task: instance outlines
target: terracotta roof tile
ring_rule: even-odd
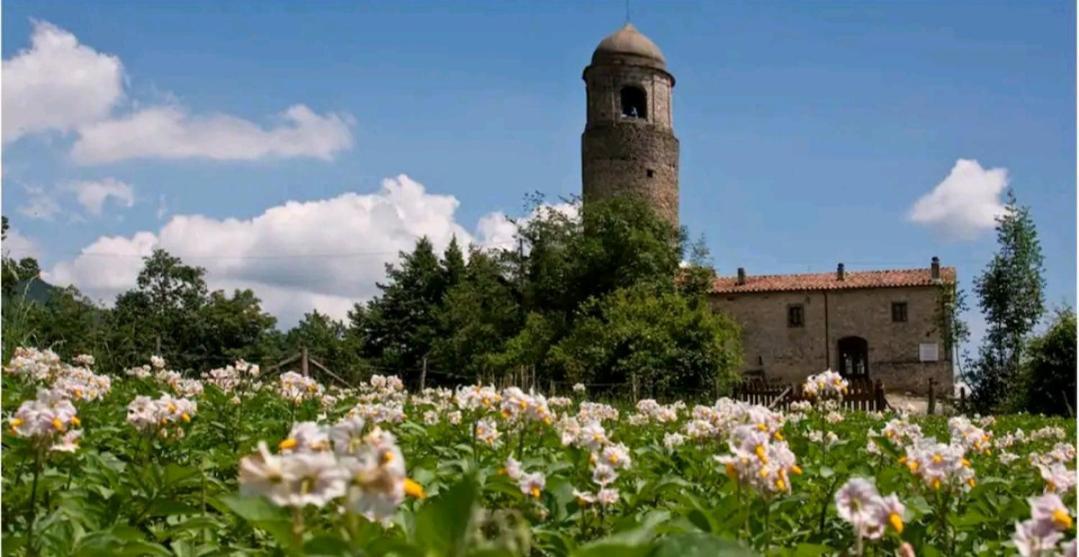
[[[780,275],[746,275],[745,284],[739,285],[735,276],[714,278],[712,293],[732,293],[831,290],[925,286],[937,284],[931,277],[929,268],[918,269],[906,269],[863,271],[846,271],[844,280],[838,280],[836,272]],[[941,282],[947,284],[956,284],[956,271],[954,267],[941,267]]]

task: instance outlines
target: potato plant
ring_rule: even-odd
[[[784,413],[732,401],[607,403],[590,401],[583,384],[559,396],[475,385],[408,393],[396,378],[376,376],[354,388],[331,388],[295,373],[267,374],[244,362],[189,378],[170,370],[163,360],[109,375],[92,371],[92,359],[63,362],[47,351],[21,348],[6,366],[3,381],[3,551],[5,555],[326,555],[474,556],[911,555],[1074,555],[1075,425],[1073,421],[1024,415],[944,418],[840,411],[835,403],[842,389],[827,382],[811,388],[820,398]]]

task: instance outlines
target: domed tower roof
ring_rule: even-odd
[[[661,51],[655,43],[636,29],[632,24],[626,23],[623,27],[602,40],[594,51],[592,58],[592,64],[610,63],[642,65],[666,71],[666,61]]]

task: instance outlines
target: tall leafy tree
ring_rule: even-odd
[[[250,289],[234,290],[231,296],[222,291],[211,292],[203,305],[199,308],[198,317],[201,327],[200,334],[202,347],[208,364],[218,366],[227,364],[241,358],[253,362],[260,362],[279,355],[272,345],[264,341],[275,332],[276,318],[262,310],[260,301]]]
[[[990,411],[999,405],[1018,378],[1023,350],[1029,334],[1044,312],[1044,296],[1043,257],[1034,222],[1027,207],[1018,205],[1013,193],[1009,191],[1005,213],[998,218],[996,227],[998,250],[983,272],[975,281],[975,291],[988,326],[978,358],[970,367],[966,376],[972,387],[972,402],[980,411]]]
[[[503,350],[506,339],[516,331],[520,322],[519,306],[499,254],[472,249],[465,269],[456,284],[450,287],[437,311],[438,327],[442,332],[432,346],[432,359],[443,375],[434,374],[428,378],[427,384],[433,384],[444,378],[459,382],[461,377],[488,377],[496,365],[492,358]],[[450,259],[448,249],[446,260],[448,270]]]
[[[160,354],[177,369],[197,369],[204,366],[205,351],[200,345],[201,335],[199,313],[206,300],[207,290],[204,268],[186,265],[178,258],[161,249],[156,249],[144,261],[144,266],[138,275],[135,288],[119,295],[110,317],[110,325],[113,330],[111,348],[120,366],[132,366],[143,362],[152,354]]]
[[[402,253],[400,263],[387,265],[387,281],[377,285],[381,292],[361,313],[354,311],[353,324],[359,328],[358,333],[364,340],[364,351],[380,367],[413,380],[417,378],[425,358],[429,357],[439,331],[436,313],[448,288],[448,271],[439,260],[429,239],[424,237],[419,240],[411,253]],[[460,256],[459,249],[454,241],[452,247]],[[460,273],[455,260],[453,273]]]
[[[1046,332],[1032,339],[1028,345],[1018,388],[1014,389],[1012,409],[1036,413],[1074,416],[1076,405],[1076,314],[1071,308],[1063,308],[1056,312]]]

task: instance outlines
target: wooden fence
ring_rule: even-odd
[[[792,403],[808,399],[802,394],[801,384],[787,384],[780,382],[751,379],[738,384],[733,391],[733,397],[738,400],[769,407],[774,410],[788,410]],[[885,397],[883,384],[879,380],[875,382],[868,379],[858,379],[850,378],[849,387],[842,401],[842,408],[850,410],[873,411],[883,411],[890,408]]]

